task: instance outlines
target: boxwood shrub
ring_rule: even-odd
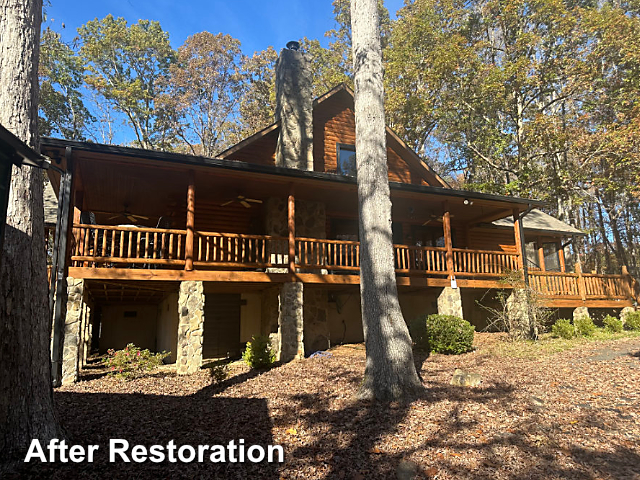
[[[626,330],[640,331],[640,312],[631,312],[627,314],[625,321],[624,326]]]
[[[473,343],[475,327],[463,319],[455,316],[434,314],[426,317],[417,319],[412,322],[410,326],[410,332],[414,343],[417,348],[425,351],[446,354],[462,354],[473,350]]]
[[[571,339],[575,337],[576,333],[576,329],[574,325],[567,319],[558,319],[552,327],[552,336],[567,339]]]

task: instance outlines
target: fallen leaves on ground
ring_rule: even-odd
[[[56,390],[54,396],[59,416],[71,443],[101,445],[96,464],[21,465],[20,475],[36,478],[265,478],[282,479],[385,478],[590,479],[640,479],[640,359],[632,353],[640,351],[638,338],[585,344],[564,352],[532,359],[495,355],[491,346],[503,339],[496,334],[477,334],[477,351],[459,356],[434,355],[418,362],[426,391],[411,403],[377,404],[354,399],[364,370],[364,349],[350,345],[335,348],[332,357],[310,358],[257,373],[238,363],[231,366],[229,378],[216,386],[206,371],[182,378],[168,371],[127,382],[85,371],[84,381]],[[245,444],[279,444],[285,448],[285,464],[141,463],[109,463],[106,454],[109,438],[125,438],[133,445],[165,444],[172,439],[179,445],[225,444],[232,439],[245,439]],[[483,382],[479,387],[458,387],[448,384],[456,367],[481,374]],[[607,348],[623,353],[609,360],[597,360]]]

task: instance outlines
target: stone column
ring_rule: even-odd
[[[459,288],[444,287],[437,300],[438,314],[455,316],[463,318],[462,300],[460,290]]]
[[[317,351],[323,351],[331,347],[330,336],[330,332],[328,320],[328,293],[325,289],[315,288],[306,288],[303,295],[304,303],[303,309],[304,317],[304,347],[307,354]]]
[[[536,339],[538,336],[537,322],[529,299],[527,295],[527,291],[522,289],[514,289],[506,301],[507,317],[509,333],[513,338]]]
[[[178,332],[177,353],[176,357],[177,371],[179,375],[193,374],[199,370],[202,364],[203,327],[204,321],[204,307],[205,299],[202,281],[183,281],[180,285],[178,303],[178,311],[179,317]]]
[[[583,306],[579,307],[577,307],[573,312],[573,317],[574,321],[578,318],[585,316],[589,317],[590,316],[588,308],[589,307]]]
[[[304,333],[303,310],[303,284],[299,282],[283,283],[280,293],[278,326],[279,350],[277,353],[278,360],[282,362],[287,362],[296,359],[304,358]]]
[[[276,166],[313,171],[313,101],[312,78],[307,59],[303,53],[297,50],[283,49],[276,63],[275,72],[276,102],[276,120],[281,120],[281,126],[277,144],[275,161]]]
[[[635,308],[633,307],[623,307],[621,311],[619,316],[621,321],[623,322],[623,326],[626,323],[627,317],[630,314],[635,312]]]
[[[64,331],[63,347],[62,370],[62,386],[76,382],[79,379],[81,336],[82,319],[85,306],[84,298],[85,288],[85,283],[83,279],[79,279],[67,277],[67,287],[68,295]]]

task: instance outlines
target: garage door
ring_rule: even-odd
[[[241,294],[205,294],[205,312],[203,347],[203,358],[220,358],[229,356],[236,357],[240,355],[240,318],[241,298]]]

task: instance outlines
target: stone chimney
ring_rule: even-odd
[[[313,170],[312,82],[308,62],[303,53],[298,50],[299,46],[298,42],[291,41],[281,52],[275,66],[276,106],[276,120],[281,120],[281,127],[276,150],[276,166],[311,171]]]

